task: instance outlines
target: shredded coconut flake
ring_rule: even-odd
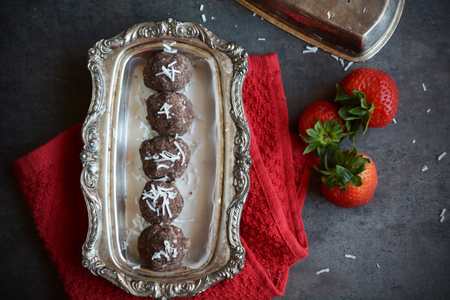
[[[182,162],[181,160],[181,165],[184,165],[185,163],[185,154],[183,150],[179,144],[179,143],[175,141],[174,143],[178,150],[181,156]]]
[[[202,11],[204,10],[204,6],[205,5],[201,4],[199,10]]]
[[[258,38],[258,41],[266,41],[266,38]]]
[[[331,19],[332,15],[330,11],[328,11],[327,14],[328,19]]]
[[[252,15],[253,17],[256,16],[256,13],[253,13]]]
[[[415,144],[416,143],[416,139],[413,139],[412,142],[412,144]]]
[[[166,119],[171,119],[171,114],[170,110],[172,107],[173,106],[168,103],[164,103],[161,107],[159,111],[156,113],[159,115],[165,115],[166,117]]]
[[[422,83],[422,85],[423,91],[427,91],[427,87],[426,87],[425,83]]]
[[[445,219],[445,215],[447,210],[446,208],[443,208],[440,214],[440,223],[443,223]]]
[[[163,43],[163,51],[167,53],[177,53],[177,49],[172,48],[176,43],[177,42],[172,42],[170,43]]]
[[[348,71],[350,68],[354,63],[355,62],[350,62],[345,66],[344,71]]]
[[[339,62],[343,68],[344,66],[345,68],[345,61],[341,58],[339,58]]]
[[[330,269],[328,268],[324,268],[326,269],[322,269],[316,272],[316,275],[319,275],[323,273],[329,273],[330,271]]]
[[[347,258],[355,260],[356,258],[357,257],[351,254],[345,254],[345,258]]]
[[[362,12],[365,14],[366,14],[368,10],[367,7],[364,7]]]
[[[381,269],[381,267],[379,263],[376,263],[376,267],[379,269]]]
[[[448,153],[444,151],[443,153],[442,151],[442,153],[438,155],[437,160],[439,161],[443,159],[447,154]]]
[[[421,169],[422,172],[425,172],[429,170],[429,167],[426,165],[424,165]]]
[[[215,16],[211,16],[211,20],[215,20]]]
[[[206,18],[205,14],[202,14],[201,16],[203,23],[206,23]]]
[[[331,55],[332,58],[339,62],[339,57],[335,55]]]
[[[396,124],[398,123],[395,117],[394,119],[393,117],[392,121],[395,125]]]
[[[306,45],[305,50],[302,51],[303,54],[314,53],[316,53],[318,51],[318,47],[315,47]]]
[[[427,114],[431,113],[431,108],[428,108],[426,111]]]
[[[141,268],[141,265],[136,265],[131,268],[134,270],[136,270]]]

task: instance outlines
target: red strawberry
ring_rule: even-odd
[[[319,171],[322,175],[321,193],[331,202],[339,206],[348,208],[360,206],[364,205],[371,201],[374,195],[378,183],[377,170],[374,162],[365,155],[359,153],[355,150],[337,150],[328,163],[332,166]]]
[[[344,136],[342,122],[337,111],[337,107],[334,103],[324,100],[317,100],[306,107],[299,119],[299,131],[301,136],[308,145],[303,152],[308,153],[315,150],[319,156],[329,147],[337,146],[340,143]]]
[[[343,89],[348,96],[347,98],[341,96],[339,100],[339,91],[336,100],[341,103],[340,116],[346,121],[350,120],[361,119],[363,127],[384,127],[391,123],[397,112],[398,108],[398,89],[396,83],[393,78],[383,71],[371,68],[360,68],[353,71],[345,77],[341,84]]]
[[[298,127],[300,135],[306,136],[306,130],[314,127],[317,121],[322,121],[335,120],[341,122],[338,113],[338,107],[333,103],[329,101],[323,100],[316,100],[307,106],[302,113],[299,119]]]

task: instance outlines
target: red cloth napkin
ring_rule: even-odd
[[[275,54],[260,56],[251,56],[249,60],[249,72],[243,88],[245,112],[251,129],[251,154],[253,162],[251,169],[251,187],[242,217],[241,228],[242,241],[247,253],[245,267],[234,279],[223,281],[194,298],[198,299],[270,299],[275,296],[282,295],[287,281],[289,267],[307,255],[307,241],[301,217],[308,182],[310,167],[295,137],[291,139],[288,128],[288,116],[278,59]],[[86,299],[95,300],[137,299],[102,279],[94,276],[81,266],[81,248],[85,238],[87,229],[87,213],[79,185],[79,178],[81,167],[78,157],[81,149],[80,126],[78,125],[62,133],[45,145],[17,160],[14,167],[20,186],[31,209],[39,233],[57,268],[67,293],[71,299],[82,300]]]

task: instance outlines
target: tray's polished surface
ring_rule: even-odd
[[[387,42],[395,30],[401,16],[404,5],[404,0],[375,0],[371,1],[361,0],[237,0],[242,4],[262,16],[270,22],[284,30],[326,51],[352,61],[364,61],[375,55]]]
[[[81,183],[89,214],[89,230],[83,249],[83,265],[95,274],[105,278],[133,295],[160,298],[195,295],[221,280],[232,277],[243,268],[245,254],[239,238],[240,217],[249,187],[249,130],[244,116],[241,89],[247,69],[247,54],[241,47],[221,40],[201,25],[169,21],[139,24],[113,38],[99,41],[90,51],[89,64],[93,82],[93,93],[91,105],[83,129],[84,148],[81,156],[83,164]],[[135,244],[140,233],[146,225],[140,217],[137,202],[146,180],[143,173],[138,150],[141,142],[155,135],[145,120],[145,99],[153,92],[143,85],[142,70],[147,58],[156,51],[161,51],[163,41],[175,42],[177,50],[190,57],[195,69],[192,82],[182,91],[192,100],[196,116],[191,131],[183,137],[191,147],[192,152],[190,165],[184,175],[175,182],[186,199],[182,214],[173,222],[191,239],[191,245],[181,267],[169,272],[157,272],[141,267]]]

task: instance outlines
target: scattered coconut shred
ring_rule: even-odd
[[[431,108],[428,108],[426,111],[427,114],[431,113]]]
[[[354,63],[355,62],[350,62],[345,66],[344,71],[348,71],[350,68]]]
[[[345,258],[349,258],[350,259],[356,260],[356,256],[355,256],[351,254],[345,254]]]
[[[266,38],[258,38],[258,41],[266,41]]]
[[[318,49],[318,47],[315,47],[306,45],[305,50],[302,51],[302,54],[314,53],[313,54],[317,53]]]
[[[199,10],[202,12],[204,9],[204,5],[202,4],[201,3]]]
[[[443,151],[445,152],[443,152],[437,156],[437,160],[440,161],[447,155],[447,152]]]
[[[376,263],[376,265],[377,269],[381,269],[381,267],[379,263]]]
[[[425,172],[429,170],[429,167],[426,165],[424,165],[421,169],[422,172]]]
[[[201,16],[203,23],[206,23],[206,18],[205,14],[202,14]]]
[[[427,91],[427,87],[426,87],[425,83],[422,83],[422,85],[423,91]]]
[[[396,124],[398,123],[396,118],[393,118],[392,121],[395,125]]]
[[[440,214],[440,223],[443,223],[445,219],[445,215],[447,210],[446,208],[443,208]]]
[[[324,268],[326,269],[322,269],[316,272],[316,275],[319,275],[323,273],[329,273],[330,271],[330,269],[328,268]]]

